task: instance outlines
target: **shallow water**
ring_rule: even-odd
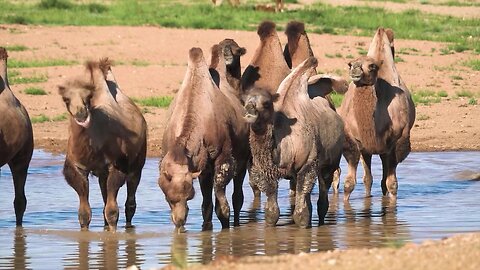
[[[373,162],[374,183],[372,191],[373,197],[368,199],[363,198],[362,170],[359,166],[359,181],[349,204],[343,204],[343,193],[337,197],[330,195],[330,208],[326,218],[326,225],[309,229],[300,229],[294,226],[289,215],[288,181],[281,181],[279,199],[281,214],[279,226],[270,229],[264,226],[263,202],[252,202],[252,193],[247,180],[244,187],[245,198],[240,227],[222,231],[219,223],[214,216],[214,231],[201,233],[201,193],[196,182],[197,195],[190,203],[189,219],[186,225],[187,232],[182,234],[175,233],[169,217],[169,208],[157,184],[158,170],[158,159],[148,159],[144,168],[142,180],[137,193],[137,211],[133,221],[135,228],[126,230],[123,211],[126,189],[122,187],[118,199],[121,214],[117,233],[103,232],[103,205],[97,181],[93,176],[90,182],[90,199],[93,215],[89,232],[80,232],[77,216],[78,197],[65,181],[61,172],[64,157],[36,150],[30,166],[26,189],[28,204],[25,214],[23,228],[16,229],[13,207],[13,186],[10,172],[7,166],[2,167],[0,179],[2,187],[0,194],[0,269],[51,269],[124,268],[133,264],[145,269],[172,263],[179,266],[196,263],[206,263],[225,255],[241,256],[309,252],[357,247],[397,246],[407,242],[420,242],[426,239],[439,239],[453,234],[480,230],[480,205],[477,198],[480,191],[480,181],[468,180],[477,177],[480,169],[480,152],[413,153],[398,167],[399,195],[396,205],[391,205],[388,200],[382,199],[380,186],[381,168],[379,159],[374,157]],[[318,222],[314,203],[314,225]],[[346,172],[345,163],[342,159],[343,178]],[[317,202],[315,189],[312,201]]]

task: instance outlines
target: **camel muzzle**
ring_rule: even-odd
[[[244,118],[247,122],[251,123],[255,122],[258,117],[258,113],[254,104],[250,102],[245,106],[246,114],[245,113]]]

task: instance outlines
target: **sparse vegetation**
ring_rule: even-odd
[[[169,96],[161,96],[157,97],[137,98],[132,98],[134,102],[143,106],[158,107],[163,108],[167,108],[170,104],[173,99],[173,97]]]
[[[27,47],[23,45],[10,45],[12,46],[7,46],[5,47],[7,51],[24,51],[28,50],[28,47]]]
[[[59,59],[34,60],[26,61],[13,59],[9,59],[8,63],[8,67],[11,68],[30,68],[39,67],[60,66],[68,66],[78,64],[78,61]]]
[[[363,56],[367,55],[368,51],[363,48],[357,48],[357,51],[359,55]]]
[[[149,66],[150,64],[149,62],[144,60],[134,59],[135,60],[131,61],[131,64],[134,66],[140,66],[144,67],[145,66]]]
[[[433,103],[437,103],[441,102],[441,98],[448,97],[448,93],[444,90],[441,90],[437,92],[428,89],[424,89],[422,90],[416,90],[411,92],[412,98],[415,104],[418,104],[429,105]]]
[[[49,79],[47,75],[41,75],[35,74],[31,76],[22,76],[21,72],[20,72],[16,70],[10,70],[8,71],[9,81],[10,85],[20,84],[37,83],[45,82]]]
[[[470,60],[469,60],[465,62],[464,61],[464,65],[471,68],[476,71],[480,71],[480,59],[472,59]]]
[[[29,87],[24,90],[24,93],[28,95],[47,95],[47,93],[44,89],[37,87]]]
[[[470,98],[474,97],[474,93],[468,90],[459,90],[461,91],[457,91],[456,94],[457,97],[463,97]]]
[[[406,61],[402,58],[398,56],[396,56],[394,60],[396,64],[397,63],[404,62]]]
[[[468,102],[469,105],[477,105],[477,99],[473,97],[471,97]]]
[[[348,59],[352,59],[355,57],[351,54],[349,54],[345,57]]]
[[[67,114],[65,113],[58,115],[51,118],[45,115],[46,114],[42,114],[35,116],[31,116],[31,122],[34,123],[54,122],[56,122],[63,121],[67,119]]]
[[[437,92],[437,96],[440,97],[444,98],[447,97],[448,97],[448,93],[444,90],[441,90]]]
[[[335,92],[332,92],[330,95],[335,106],[337,108],[341,105],[342,101],[343,101],[344,95],[339,94]]]
[[[421,121],[429,120],[430,118],[430,116],[423,114],[419,114],[418,116],[417,114],[416,120]]]
[[[459,75],[452,75],[451,78],[453,80],[463,80],[463,77]]]

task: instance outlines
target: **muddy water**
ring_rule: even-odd
[[[90,231],[80,232],[77,217],[78,198],[75,192],[66,184],[61,173],[63,156],[55,156],[42,151],[36,151],[30,167],[26,191],[28,200],[23,229],[16,229],[13,208],[13,189],[11,175],[7,167],[2,168],[0,179],[2,188],[0,192],[0,269],[57,269],[61,268],[80,269],[105,267],[109,269],[122,268],[135,264],[144,269],[171,263],[181,266],[197,263],[206,263],[225,255],[241,256],[309,252],[360,247],[398,246],[406,242],[419,242],[426,239],[437,239],[457,233],[480,231],[480,205],[477,198],[480,191],[480,181],[474,181],[480,171],[480,152],[420,153],[412,153],[398,169],[399,181],[399,197],[396,205],[391,205],[388,200],[382,199],[379,180],[381,173],[378,158],[373,160],[374,175],[373,198],[363,199],[363,185],[360,180],[349,204],[343,204],[342,194],[338,197],[330,196],[331,205],[326,220],[327,225],[310,229],[299,229],[294,226],[289,215],[288,182],[281,181],[279,201],[282,212],[278,228],[264,228],[263,202],[252,202],[252,192],[245,181],[245,201],[242,213],[242,227],[221,231],[216,219],[213,232],[201,232],[201,192],[190,204],[190,213],[185,234],[175,234],[169,219],[169,209],[157,184],[158,168],[158,159],[149,159],[145,165],[142,181],[137,192],[137,212],[133,221],[136,227],[128,230],[122,227],[115,233],[103,232],[102,201],[96,178],[90,178],[90,198],[93,214]],[[126,189],[122,188],[119,195],[119,204],[122,214],[118,225],[123,226],[125,222],[123,211]],[[314,224],[319,221],[314,213]],[[345,164],[341,164],[346,172]]]

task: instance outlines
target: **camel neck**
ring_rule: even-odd
[[[268,160],[272,160],[271,154],[274,146],[273,139],[273,124],[269,123],[260,127],[254,124],[251,126],[250,139],[249,139],[251,147],[252,155],[254,160],[260,158],[264,161],[266,157]]]
[[[358,128],[359,133],[361,142],[364,148],[371,151],[375,149],[377,145],[376,137],[375,112],[377,105],[377,99],[375,90],[375,86],[365,86],[361,87],[357,87],[355,90],[353,99],[355,115],[356,122],[359,123]]]

